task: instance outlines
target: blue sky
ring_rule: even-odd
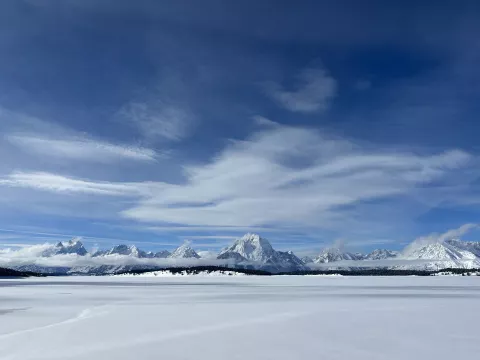
[[[106,247],[119,242],[135,243],[144,248],[171,248],[189,238],[198,249],[217,249],[249,230],[269,238],[277,248],[307,253],[340,241],[355,251],[383,247],[397,249],[421,235],[478,222],[480,195],[479,167],[480,53],[480,5],[474,1],[413,2],[409,1],[202,1],[126,1],[122,0],[1,1],[0,5],[0,243],[8,245],[42,242],[82,235],[87,245]],[[465,237],[477,238],[478,231]]]

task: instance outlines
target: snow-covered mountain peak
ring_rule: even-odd
[[[136,257],[140,258],[141,257],[146,257],[146,253],[143,251],[139,249],[134,245],[129,245],[121,244],[113,247],[108,251],[104,254],[107,255],[122,255]]]
[[[428,241],[421,239],[411,243],[411,244],[406,247],[402,253],[402,257],[406,258],[427,259],[437,260],[454,259],[458,259],[462,257],[456,248],[445,241]]]
[[[300,270],[304,268],[303,262],[294,255],[291,251],[287,252],[275,251],[267,239],[263,238],[256,234],[248,233],[236,240],[235,240],[233,244],[221,251],[217,258],[224,260],[232,260],[238,263],[254,263],[257,267],[266,268],[276,271],[285,271]]]
[[[196,259],[200,258],[200,257],[193,248],[191,248],[188,242],[186,242],[172,252],[169,256],[169,258],[196,258]]]
[[[238,239],[229,247],[228,247],[221,252],[220,255],[227,253],[235,253],[239,255],[245,259],[249,261],[266,261],[271,257],[274,252],[274,250],[269,241],[263,238],[256,234],[248,233],[239,239]]]
[[[83,244],[80,240],[79,238],[74,238],[64,243],[63,244],[64,253],[72,254],[76,254],[81,256],[85,256],[88,253]]]
[[[246,242],[258,244],[268,244],[270,247],[270,243],[267,240],[263,238],[259,235],[254,233],[247,233],[238,240],[240,240]]]
[[[75,254],[82,256],[84,256],[88,253],[83,244],[77,237],[73,239],[66,242],[59,242],[54,245],[52,245],[47,249],[43,251],[42,256],[48,257],[56,255]]]

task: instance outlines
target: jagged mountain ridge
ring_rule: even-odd
[[[480,257],[480,242],[472,241],[464,241],[457,239],[450,239],[445,241],[448,245],[453,246],[458,249],[467,251],[474,254],[478,257]]]
[[[17,269],[49,273],[67,273],[106,274],[129,270],[148,268],[154,266],[148,262],[148,259],[182,260],[187,259],[207,261],[218,261],[218,265],[224,265],[258,269],[275,272],[284,272],[304,270],[309,268],[316,269],[320,264],[322,269],[340,269],[379,268],[429,270],[436,270],[444,268],[480,268],[480,242],[451,239],[439,242],[414,242],[408,246],[401,252],[384,249],[377,249],[368,254],[352,253],[336,248],[328,248],[324,250],[315,258],[305,257],[300,259],[291,251],[284,252],[275,250],[268,240],[256,234],[246,234],[221,251],[216,255],[211,250],[208,258],[203,258],[187,243],[180,246],[171,253],[165,249],[157,252],[150,251],[146,252],[133,245],[117,245],[107,250],[101,250],[90,253],[86,250],[79,238],[44,247],[39,256],[48,258],[59,255],[63,255],[95,258],[93,265],[90,260],[82,262],[92,265],[52,266],[47,269],[35,263],[16,266]],[[119,266],[117,261],[125,261],[129,258],[132,259]],[[105,263],[101,262],[104,256]]]
[[[397,268],[403,269],[408,268],[412,268],[430,270],[436,270],[444,268],[480,268],[480,258],[478,255],[480,247],[480,243],[474,242],[465,242],[455,239],[452,239],[441,242],[429,243],[412,243],[397,257],[402,260],[413,261],[417,261],[417,264],[402,265]]]
[[[77,237],[66,242],[59,242],[53,246],[43,251],[42,256],[48,257],[56,255],[64,254],[76,254],[82,256],[88,255],[88,252],[81,241]]]
[[[144,258],[148,257],[146,252],[139,249],[134,245],[128,245],[120,244],[122,245],[117,245],[115,246],[104,254],[104,255],[108,256],[109,255],[122,255],[131,256],[139,258]]]
[[[456,239],[449,239],[449,240],[433,242],[413,242],[400,252],[383,249],[377,249],[366,255],[355,253],[345,252],[337,248],[328,248],[322,251],[318,257],[314,259],[314,264],[328,264],[332,265],[328,269],[340,268],[347,269],[376,267],[406,270],[436,270],[444,268],[480,268],[480,242],[469,242]],[[383,260],[393,260],[391,265]]]
[[[380,260],[391,259],[396,257],[400,254],[396,251],[393,251],[385,249],[376,249],[371,252],[365,256],[366,261],[367,260]]]
[[[313,263],[317,264],[321,264],[341,261],[348,260],[346,261],[359,260],[364,260],[365,256],[362,254],[356,254],[348,252],[345,252],[338,248],[330,247],[332,248],[327,248],[322,251],[314,260],[313,258]]]

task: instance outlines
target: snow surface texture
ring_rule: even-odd
[[[131,359],[154,360],[160,359],[177,360],[193,359],[197,360],[254,359],[282,360],[319,358],[333,360],[361,359],[375,360],[476,359],[480,351],[477,329],[480,318],[478,310],[480,287],[477,277],[323,277],[315,276],[295,277],[287,276],[265,277],[249,276],[229,277],[182,276],[178,277],[65,277],[13,280],[0,280],[0,360],[62,359],[119,360]]]

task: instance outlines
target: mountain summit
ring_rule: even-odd
[[[193,248],[191,248],[188,242],[186,242],[172,252],[168,257],[171,258],[178,258],[176,259],[183,258],[192,258],[199,259],[200,257]]]
[[[265,262],[272,258],[275,251],[269,242],[265,239],[256,234],[247,233],[241,238],[236,240],[232,245],[221,251],[218,257],[222,259],[231,258],[257,262]]]
[[[119,255],[130,256],[134,257],[141,258],[147,257],[146,253],[143,251],[139,249],[134,245],[130,245],[120,244],[122,245],[117,245],[112,248],[103,255]]]
[[[85,256],[88,253],[83,244],[79,238],[74,238],[66,242],[59,242],[55,245],[53,245],[42,253],[42,256],[50,257],[55,255],[76,254],[81,256]]]
[[[254,266],[272,271],[293,271],[305,269],[304,263],[290,251],[288,252],[275,251],[268,240],[261,237],[257,234],[247,233],[242,238],[238,239],[230,246],[222,250],[216,259],[232,260],[238,263],[253,263]]]

